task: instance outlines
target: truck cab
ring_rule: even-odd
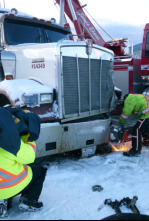
[[[38,114],[41,119],[41,131],[39,139],[37,142],[37,157],[42,157],[59,153],[63,153],[78,149],[91,148],[95,150],[98,145],[109,142],[109,135],[111,120],[109,116],[110,111],[114,108],[115,96],[114,92],[113,71],[113,64],[114,56],[112,51],[94,44],[90,44],[90,41],[71,41],[69,36],[71,32],[68,28],[49,21],[22,14],[5,11],[0,14],[0,107],[10,104],[14,107],[19,107]]]

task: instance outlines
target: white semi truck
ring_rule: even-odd
[[[0,106],[10,105],[31,111],[39,115],[41,119],[41,131],[39,139],[37,142],[37,157],[42,157],[50,155],[72,151],[73,150],[82,149],[84,153],[89,150],[95,151],[97,145],[103,144],[109,142],[109,134],[111,121],[109,114],[113,107],[114,99],[113,68],[113,52],[105,48],[93,44],[89,41],[76,41],[70,40],[70,30],[64,26],[48,21],[29,16],[18,12],[15,10],[9,10],[1,9],[0,12]]]

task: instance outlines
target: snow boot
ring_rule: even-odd
[[[7,218],[8,216],[8,207],[7,209],[8,204],[8,200],[0,200],[0,218]]]
[[[131,149],[131,150],[127,152],[123,152],[123,155],[129,157],[133,157],[133,156],[137,157],[141,155],[141,153],[142,152],[138,151]]]
[[[41,202],[35,201],[37,200],[32,200],[28,199],[25,197],[21,197],[19,201],[20,201],[19,208],[20,210],[24,211],[35,212],[41,210],[43,207],[43,203]]]

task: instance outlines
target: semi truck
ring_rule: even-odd
[[[39,115],[41,122],[41,130],[39,139],[37,141],[37,158],[63,153],[75,150],[81,149],[83,156],[94,154],[98,145],[108,143],[110,130],[111,120],[109,114],[114,107],[115,102],[115,98],[113,76],[113,70],[114,54],[111,50],[93,43],[89,39],[73,41],[70,29],[64,25],[64,8],[65,1],[61,0],[60,5],[61,12],[59,24],[55,23],[55,19],[46,20],[19,12],[14,8],[12,10],[6,9],[0,9],[0,107],[10,106],[25,109]]]

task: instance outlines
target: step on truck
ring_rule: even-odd
[[[49,20],[39,19],[19,12],[15,9],[10,10],[0,9],[0,106],[12,105],[14,107],[19,107],[38,114],[41,119],[41,131],[40,136],[37,142],[37,157],[43,157],[75,150],[82,149],[84,153],[91,148],[94,152],[99,144],[109,143],[109,134],[111,121],[109,114],[113,107],[114,101],[113,66],[113,52],[110,50],[91,43],[91,40],[81,41],[70,40],[71,33],[69,29],[60,24],[56,24],[54,19]]]

